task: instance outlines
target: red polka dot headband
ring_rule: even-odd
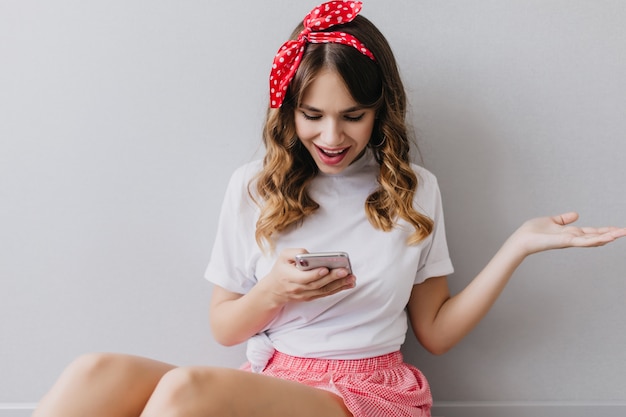
[[[352,21],[362,9],[362,1],[328,1],[313,9],[303,20],[304,28],[296,40],[287,41],[279,50],[275,56],[270,76],[270,108],[279,108],[283,101],[286,91],[298,68],[307,43],[337,43],[352,46],[371,59],[375,61],[373,54],[356,37],[344,32],[320,32],[323,30]]]

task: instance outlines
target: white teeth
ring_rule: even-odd
[[[344,150],[335,151],[323,150],[324,153],[331,155],[336,155],[340,154],[344,152]]]

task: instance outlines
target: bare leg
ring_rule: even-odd
[[[135,356],[111,354],[93,354],[80,357],[65,370],[47,395],[42,399],[32,417],[134,417],[139,416],[162,376],[175,367],[171,365]]]
[[[162,378],[140,417],[232,417],[236,416],[257,417],[348,417],[352,416],[345,406],[342,399],[333,393],[294,382],[233,369],[202,367],[176,368],[169,372]]]

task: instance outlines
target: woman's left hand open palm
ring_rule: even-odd
[[[516,238],[529,254],[547,250],[571,247],[592,247],[601,246],[620,238],[626,236],[626,228],[612,227],[580,227],[570,225],[577,220],[579,216],[575,211],[562,214],[550,217],[543,217],[532,219],[526,222],[514,233],[512,237]]]

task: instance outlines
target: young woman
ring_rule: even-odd
[[[572,213],[530,220],[513,233],[480,274],[463,291],[451,297],[445,277],[453,271],[447,248],[439,188],[433,174],[409,161],[409,142],[405,122],[406,98],[394,58],[387,41],[371,22],[359,15],[360,1],[333,1],[316,7],[277,54],[270,76],[270,104],[264,132],[265,158],[240,168],[233,174],[225,198],[214,248],[206,276],[214,285],[209,317],[216,340],[228,346],[248,341],[248,362],[241,370],[206,367],[177,367],[147,359],[115,354],[92,354],[80,358],[69,366],[35,411],[35,417],[134,416],[153,417],[264,416],[315,417],[429,416],[432,400],[427,381],[418,369],[404,362],[399,351],[409,324],[424,348],[439,355],[457,344],[487,313],[516,268],[530,254],[556,248],[603,245],[625,235],[626,228],[573,228],[577,215]],[[347,251],[353,269],[320,267],[304,271],[296,267],[295,256],[305,252]]]

